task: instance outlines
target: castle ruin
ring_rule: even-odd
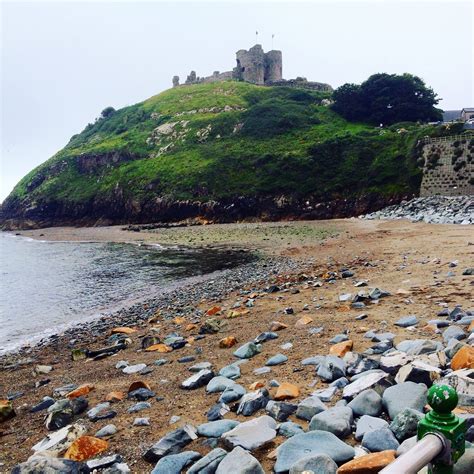
[[[295,79],[285,80],[282,76],[282,52],[278,50],[272,50],[266,53],[260,44],[256,44],[247,51],[243,49],[236,52],[236,67],[231,71],[222,72],[216,71],[210,76],[204,77],[198,77],[195,71],[191,71],[186,80],[184,85],[207,83],[230,80],[236,80],[243,81],[259,85],[272,85],[292,87],[298,87],[323,91],[333,91],[330,85],[317,82],[311,82],[301,77]],[[179,86],[179,76],[173,76],[173,87]]]

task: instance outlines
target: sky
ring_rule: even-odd
[[[236,50],[250,48],[257,41],[267,50],[271,49],[274,33],[274,48],[283,51],[283,75],[286,79],[302,76],[337,87],[346,82],[360,83],[375,72],[411,73],[419,76],[443,98],[439,106],[446,110],[474,106],[473,29],[474,1],[441,1],[337,1],[225,1],[213,2],[191,1],[136,1],[28,2],[0,0],[1,28],[1,131],[0,202],[23,176],[63,147],[72,135],[79,132],[107,106],[118,108],[141,101],[170,87],[172,75],[178,74],[183,82],[192,68],[201,76],[210,75],[215,70],[225,71],[234,68]]]

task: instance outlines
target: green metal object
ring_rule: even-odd
[[[428,402],[432,409],[419,423],[417,436],[419,441],[428,434],[434,434],[441,435],[446,446],[444,452],[430,464],[428,473],[432,474],[452,474],[454,465],[465,452],[465,443],[466,421],[461,419],[452,413],[458,402],[458,396],[454,388],[447,385],[433,385],[428,392]]]

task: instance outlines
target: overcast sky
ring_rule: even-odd
[[[1,166],[0,201],[4,199],[19,179],[64,146],[72,135],[79,132],[108,105],[118,108],[138,102],[170,87],[172,75],[177,74],[183,80],[192,68],[200,75],[209,75],[215,70],[225,71],[234,68],[235,51],[255,44],[255,30],[259,32],[258,41],[266,50],[271,48],[271,34],[275,33],[274,48],[283,50],[283,74],[285,78],[304,76],[311,80],[326,82],[336,87],[346,82],[360,82],[375,72],[399,73],[408,72],[421,76],[443,99],[439,106],[445,109],[458,109],[474,105],[473,86],[473,1],[377,1],[249,2],[130,2],[15,2],[2,2],[1,111]]]

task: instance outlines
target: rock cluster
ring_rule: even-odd
[[[98,384],[64,385],[51,388],[51,396],[36,400],[29,412],[44,412],[48,435],[32,447],[33,456],[13,469],[13,473],[44,472],[96,472],[110,474],[130,472],[125,452],[110,452],[110,443],[119,429],[109,420],[130,413],[130,425],[136,432],[155,428],[153,415],[159,410],[160,384],[173,384],[174,391],[189,394],[190,406],[193,395],[205,397],[208,408],[206,422],[197,420],[204,415],[189,409],[186,415],[167,414],[171,429],[144,447],[141,461],[151,473],[263,473],[265,462],[272,463],[273,472],[297,474],[307,471],[326,473],[377,472],[396,458],[415,439],[417,424],[426,411],[427,389],[434,384],[449,384],[457,389],[462,407],[474,407],[474,312],[459,306],[449,308],[447,302],[429,324],[443,342],[428,338],[408,338],[422,323],[422,316],[410,314],[375,327],[356,327],[334,335],[320,353],[295,359],[291,352],[298,339],[280,340],[294,331],[305,331],[315,338],[322,337],[324,326],[311,327],[314,318],[296,313],[309,311],[308,303],[301,308],[283,307],[277,313],[286,323],[274,320],[251,331],[243,331],[238,338],[227,334],[244,322],[260,299],[269,298],[278,305],[285,294],[299,294],[301,287],[316,289],[319,297],[326,288],[341,283],[341,292],[333,301],[343,313],[352,308],[386,305],[387,309],[396,296],[405,298],[404,291],[391,292],[359,279],[353,270],[343,268],[312,276],[301,274],[296,278],[254,287],[254,291],[240,290],[236,303],[225,308],[215,305],[204,311],[174,314],[172,332],[156,330],[156,315],[139,329],[123,324],[107,331],[104,350],[72,349],[72,364],[87,364],[91,367],[100,359],[115,376],[129,381],[127,391],[121,392],[116,389],[90,406],[89,402],[98,389]],[[469,422],[466,451],[456,467],[456,474],[472,472],[474,429],[474,415],[464,414]],[[157,376],[145,381],[143,377],[170,365],[172,355],[176,355],[172,370],[185,370],[186,375],[173,382]],[[304,370],[313,380],[309,388],[293,382],[288,367],[293,366],[293,373]],[[1,402],[2,422],[9,422],[15,415],[12,401]],[[205,338],[219,355],[215,356],[212,349],[207,353],[193,344]],[[53,366],[36,365],[36,377],[55,372]],[[132,361],[120,360],[113,348],[117,346]],[[364,349],[352,335],[357,332],[370,347]],[[185,348],[194,348],[194,356],[179,353]],[[354,326],[368,323],[364,318],[354,319]],[[158,352],[161,357],[153,361],[145,357]]]
[[[434,196],[430,197],[421,197],[413,199],[409,201],[403,201],[398,205],[389,206],[379,211],[364,215],[359,217],[366,219],[408,219],[414,222],[418,222],[422,221],[427,223],[446,224],[458,224],[465,225],[474,224],[474,198],[470,196],[449,197],[445,196]]]

